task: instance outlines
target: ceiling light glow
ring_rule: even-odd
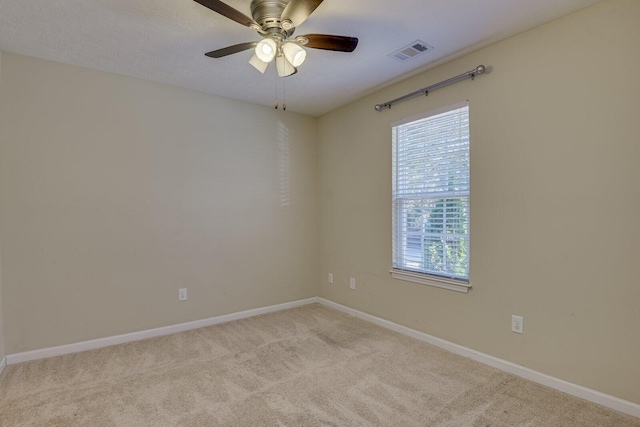
[[[306,55],[306,51],[300,46],[296,43],[291,42],[287,42],[283,47],[283,52],[288,61],[295,67],[300,66],[305,61]]]
[[[268,62],[272,61],[275,56],[277,47],[276,43],[273,39],[269,38],[265,38],[257,44],[255,50],[255,54],[260,60],[264,62]]]

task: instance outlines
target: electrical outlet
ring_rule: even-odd
[[[186,301],[187,299],[187,288],[180,288],[179,291],[179,301]]]
[[[350,277],[350,288],[351,290],[355,290],[356,288],[356,279],[352,277],[351,279]]]
[[[523,334],[523,317],[514,315],[512,315],[512,332]]]
[[[333,273],[328,273],[328,283],[333,285],[334,281]]]

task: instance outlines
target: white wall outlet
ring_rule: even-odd
[[[333,285],[334,281],[333,273],[328,273],[328,283]]]
[[[512,315],[512,332],[523,334],[523,317],[514,315]]]
[[[179,301],[186,301],[187,299],[187,288],[180,288],[179,291]]]
[[[350,288],[351,290],[355,290],[356,288],[356,279],[352,277],[350,279]]]

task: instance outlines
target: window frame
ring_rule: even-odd
[[[392,249],[392,269],[390,270],[391,276],[395,279],[417,283],[460,292],[467,293],[471,287],[470,278],[470,247],[468,246],[466,250],[468,266],[468,276],[464,278],[450,276],[445,273],[441,274],[424,270],[420,271],[399,268],[395,267],[396,258],[396,254]],[[395,137],[393,133],[396,127],[408,124],[431,117],[463,108],[469,107],[469,100],[440,108],[415,116],[410,117],[405,119],[391,124],[393,142]],[[392,183],[392,238],[394,242],[398,239],[396,228],[397,204],[396,185]],[[396,173],[398,160],[393,150],[396,150],[396,144],[392,143],[392,173]],[[470,223],[470,206],[471,184],[469,181],[469,190],[464,197],[467,197],[468,202],[467,209],[468,223]],[[471,139],[471,135],[469,135],[468,151],[470,158]],[[470,228],[467,233],[469,245],[470,243]],[[470,123],[470,110],[467,111],[469,121]],[[392,182],[395,182],[397,177],[393,175]]]

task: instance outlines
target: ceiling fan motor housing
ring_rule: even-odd
[[[266,31],[274,29],[281,30],[281,24],[280,19],[283,12],[288,3],[288,0],[252,0],[251,5],[251,11],[253,19],[261,25],[263,31]]]

